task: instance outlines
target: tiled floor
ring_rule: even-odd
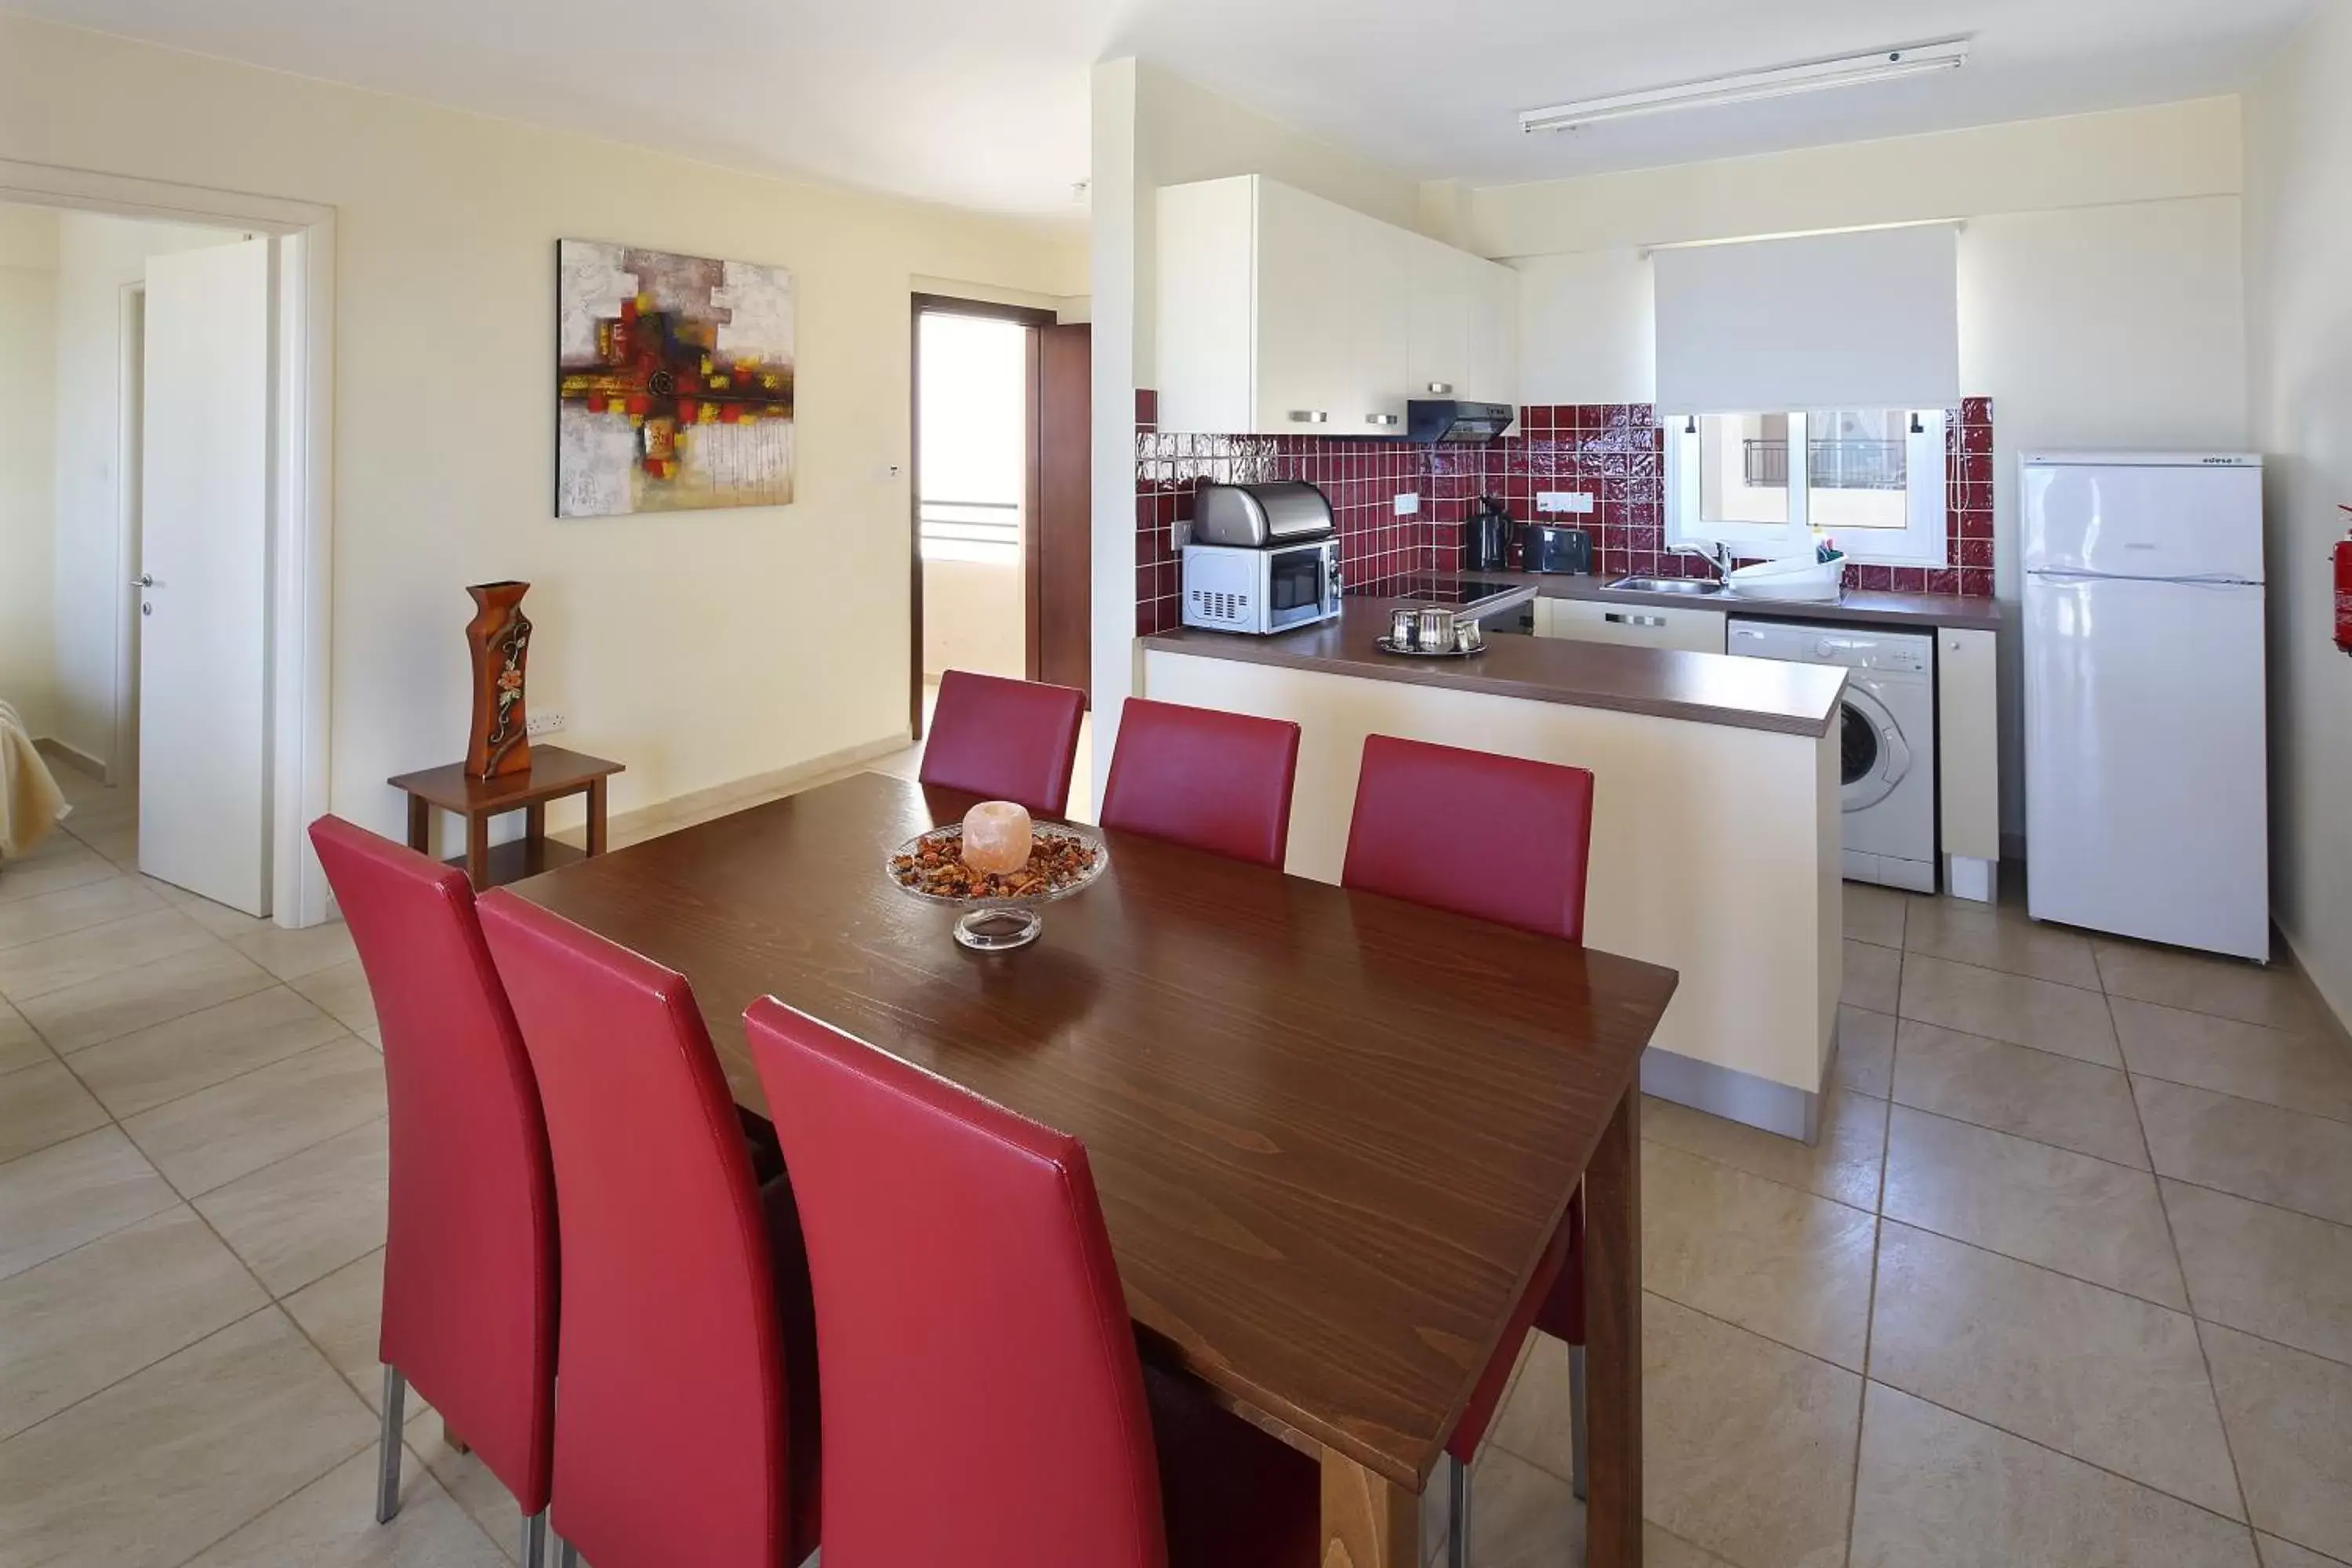
[[[2352,1061],[2291,976],[2085,939],[1998,911],[1851,888],[1844,1043],[1822,1143],[1812,1150],[1654,1101],[1644,1121],[1648,1562],[1671,1567],[1787,1568],[2176,1564],[2290,1568],[2352,1562]],[[368,993],[340,928],[287,934],[132,875],[131,803],[73,777],[74,831],[0,874],[0,1565],[500,1565],[515,1551],[515,1507],[421,1408],[408,1423],[407,1503],[394,1527],[376,1528],[369,1510],[383,1194],[383,1096]],[[1479,1568],[1570,1562],[1582,1525],[1568,1488],[1566,1353],[1536,1340],[1478,1468],[1473,1542]]]

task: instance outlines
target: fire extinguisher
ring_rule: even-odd
[[[2352,532],[2347,532],[2347,538],[2336,544],[2333,552],[2335,603],[2335,641],[2340,651],[2352,655]],[[2352,506],[2340,506],[2339,510],[2352,517]]]

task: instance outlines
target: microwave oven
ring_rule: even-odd
[[[1187,544],[1181,553],[1181,625],[1266,636],[1339,617],[1340,611],[1341,582],[1338,538],[1328,536],[1302,542],[1258,547]]]

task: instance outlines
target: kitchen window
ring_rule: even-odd
[[[1808,554],[1818,538],[1832,541],[1855,563],[1936,567],[1949,565],[1947,539],[1946,411],[1843,408],[1766,413],[1701,415],[1666,422],[1667,544],[1706,548],[1718,543],[1745,558],[1786,558]]]

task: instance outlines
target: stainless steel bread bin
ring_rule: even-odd
[[[1203,484],[1195,495],[1190,542],[1253,548],[1308,540],[1330,533],[1334,525],[1329,503],[1319,489],[1307,482],[1289,481],[1239,485]]]

